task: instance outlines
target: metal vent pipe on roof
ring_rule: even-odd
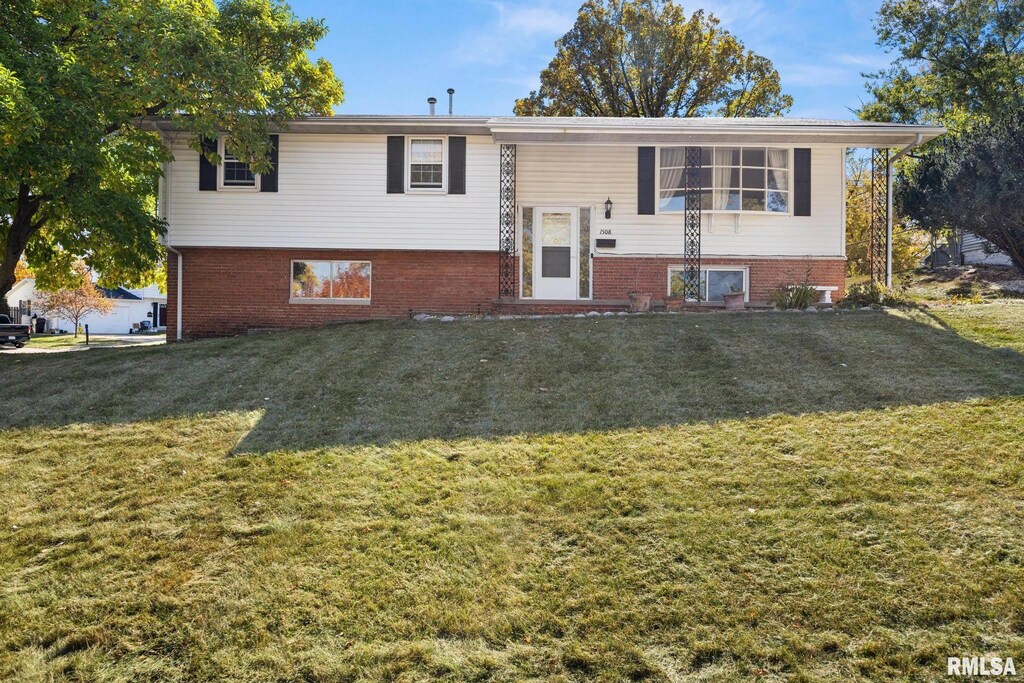
[[[448,112],[449,116],[453,115],[453,96],[455,92],[454,88],[448,88],[447,91],[449,98],[449,108]]]
[[[435,106],[438,98],[433,97],[429,97],[427,100],[429,107],[429,114],[433,117],[435,114]]]

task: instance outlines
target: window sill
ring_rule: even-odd
[[[355,299],[303,298],[289,298],[289,304],[318,305],[344,305],[367,306],[371,304],[371,299]]]
[[[217,186],[218,191],[248,193],[258,193],[261,189],[257,186],[242,186],[222,185]]]
[[[446,188],[406,188],[406,194],[440,195],[446,195],[447,193]]]

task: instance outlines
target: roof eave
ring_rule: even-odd
[[[341,134],[379,134],[414,135],[420,133],[443,135],[473,135],[490,136],[496,143],[519,144],[600,144],[604,145],[709,144],[802,144],[827,143],[869,147],[901,147],[917,142],[926,142],[946,133],[946,128],[939,126],[845,122],[840,125],[795,124],[771,121],[752,123],[748,120],[742,123],[720,122],[711,124],[689,119],[685,125],[658,120],[644,121],[632,120],[629,126],[584,118],[554,123],[542,118],[524,118],[468,116],[431,116],[417,115],[399,116],[347,115],[343,116],[311,117],[293,120],[279,130],[290,133]],[[161,131],[182,130],[173,120],[165,118],[147,118],[139,122],[146,129]]]
[[[442,116],[341,116],[337,117],[311,117],[291,120],[283,127],[271,126],[272,131],[294,133],[409,134],[428,132],[439,134],[466,135],[490,135],[490,130],[487,125],[488,117]],[[173,120],[167,118],[149,119],[140,120],[140,124],[144,129],[169,132],[183,130],[181,126],[176,125]]]
[[[926,142],[945,133],[947,129],[937,126],[898,125],[894,126],[865,125],[827,126],[748,125],[731,127],[723,125],[707,126],[695,125],[670,129],[663,126],[645,126],[613,127],[588,124],[557,126],[530,123],[523,125],[492,124],[491,130],[494,140],[501,143],[608,144],[725,144],[750,142],[787,144],[792,143],[836,143],[854,146],[903,146],[917,142]]]

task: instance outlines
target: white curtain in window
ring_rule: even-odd
[[[410,157],[411,163],[422,164],[437,164],[443,162],[443,142],[440,140],[412,140],[410,144]]]
[[[715,166],[715,185],[716,189],[739,188],[739,169],[727,167],[721,167]]]
[[[661,149],[661,167],[681,167],[685,166],[686,160],[686,156],[685,147],[665,147]]]
[[[664,168],[661,172],[660,182],[662,190],[682,188],[683,180],[684,168]]]
[[[788,150],[784,149],[770,148],[767,151],[767,156],[768,166],[772,168],[788,168]]]
[[[740,148],[718,147],[715,151],[715,166],[727,166],[732,165],[739,166],[741,158],[740,152]]]

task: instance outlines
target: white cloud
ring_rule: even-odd
[[[531,7],[518,5],[510,6],[504,2],[492,3],[498,13],[498,27],[503,31],[511,31],[521,35],[530,36],[539,35],[562,35],[574,22],[574,15],[550,7],[540,6]]]
[[[848,54],[835,55],[834,59],[837,63],[861,68],[871,70],[880,69],[889,66],[890,60],[886,55],[880,54],[868,54],[864,55]]]
[[[832,85],[850,80],[853,77],[859,78],[859,72],[855,69],[845,68],[840,66],[825,64],[788,64],[784,65],[777,65],[784,88],[789,85],[806,86]]]
[[[723,27],[731,32],[739,34],[744,28],[751,27],[763,28],[770,18],[767,6],[759,0],[706,0],[698,5],[682,5],[688,15],[697,9],[703,9],[720,20]]]
[[[490,82],[516,86],[517,90],[525,92],[536,90],[540,87],[540,79],[539,74],[504,77],[491,77],[484,79]]]
[[[784,87],[791,85],[806,86],[861,84],[865,80],[861,73],[879,70],[888,66],[889,62],[885,55],[841,53],[832,55],[825,55],[813,62],[791,62],[777,63],[776,67],[781,75]]]
[[[488,1],[487,5],[493,10],[494,19],[486,25],[473,27],[466,30],[454,49],[453,57],[456,63],[495,66],[507,64],[515,57],[540,45],[550,48],[554,41],[570,29],[575,21],[575,1],[570,9],[567,3],[536,2],[516,3],[501,1]]]

